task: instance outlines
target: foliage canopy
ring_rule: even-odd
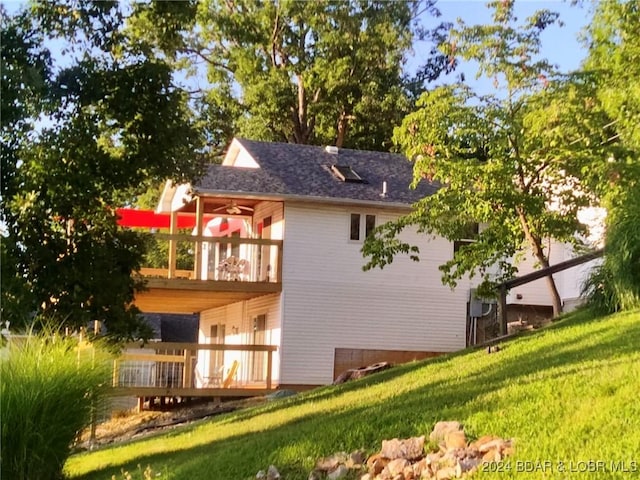
[[[392,129],[410,109],[412,92],[423,89],[424,81],[436,78],[442,71],[452,69],[445,56],[434,50],[414,79],[406,78],[402,70],[414,40],[438,38],[443,35],[445,24],[429,32],[418,25],[418,14],[438,16],[433,0],[394,2],[366,0],[336,2],[325,0],[311,2],[293,1],[276,2],[207,0],[202,2],[182,2],[179,6],[162,1],[136,5],[137,14],[130,23],[130,30],[142,40],[161,49],[168,57],[197,74],[206,73],[208,84],[202,88],[198,104],[204,118],[210,119],[209,138],[215,141],[235,134],[257,140],[323,144],[371,150],[388,150],[391,146]]]
[[[200,169],[194,153],[201,142],[187,106],[185,93],[174,86],[171,67],[160,59],[142,54],[137,44],[125,35],[123,9],[117,2],[37,3],[7,18],[2,33],[2,220],[8,229],[2,243],[2,317],[18,326],[36,313],[72,327],[82,327],[92,320],[102,320],[114,336],[135,336],[145,333],[132,304],[134,290],[141,287],[130,275],[138,267],[144,247],[141,235],[117,228],[115,208],[133,201],[149,184],[167,178],[190,180]],[[54,61],[47,46],[56,41],[65,44],[65,56]]]
[[[606,169],[601,169],[601,177],[608,179],[604,184],[603,198],[608,211],[606,245],[607,254],[603,265],[586,286],[595,305],[606,311],[635,308],[640,305],[640,214],[640,163],[637,158],[640,151],[640,53],[640,7],[637,2],[610,1],[599,3],[588,32],[590,50],[584,68],[597,78],[597,95],[607,113],[615,122],[616,137],[631,150],[629,154],[615,156]]]
[[[482,274],[486,288],[513,276],[518,269],[511,259],[531,254],[542,267],[549,266],[550,239],[578,244],[576,234],[586,232],[577,215],[579,210],[599,203],[591,171],[594,164],[603,164],[617,147],[608,141],[612,134],[611,121],[598,100],[595,79],[584,74],[562,75],[540,56],[541,32],[558,22],[558,15],[546,10],[538,11],[521,25],[517,24],[512,2],[492,2],[493,25],[466,26],[462,23],[452,30],[450,40],[441,47],[447,54],[478,62],[479,74],[494,80],[495,93],[481,95],[461,84],[441,87],[422,95],[416,112],[407,115],[393,137],[414,165],[414,183],[422,181],[437,182],[442,186],[437,193],[418,202],[414,212],[384,226],[364,244],[363,253],[370,257],[366,268],[383,267],[398,253],[412,253],[416,259],[416,248],[398,239],[398,234],[410,225],[427,234],[439,234],[450,240],[461,240],[470,223],[479,223],[481,228],[474,242],[457,251],[452,260],[441,266],[444,282],[453,286],[464,275]],[[555,313],[561,312],[561,301],[553,279],[549,275],[548,282]]]

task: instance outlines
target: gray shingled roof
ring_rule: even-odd
[[[434,193],[439,186],[424,181],[414,190],[409,187],[412,180],[412,164],[403,156],[389,153],[340,149],[337,155],[325,152],[325,147],[283,143],[253,141],[244,139],[237,139],[260,166],[258,169],[213,165],[209,166],[207,174],[194,185],[197,192],[221,194],[225,193],[306,197],[411,204],[423,197]],[[350,183],[341,181],[331,173],[330,167],[335,164],[351,166],[367,183]],[[387,197],[381,196],[383,181],[387,183]]]

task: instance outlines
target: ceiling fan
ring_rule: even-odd
[[[252,212],[255,210],[250,207],[237,205],[236,201],[232,201],[228,204],[214,209],[213,212],[223,211],[223,209],[227,213],[231,215],[237,215],[242,213],[243,211]]]

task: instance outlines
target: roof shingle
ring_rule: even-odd
[[[410,188],[414,168],[406,158],[400,155],[380,152],[340,149],[338,154],[330,154],[322,147],[316,146],[237,139],[238,143],[252,156],[260,168],[250,168],[216,165],[209,166],[207,174],[194,185],[197,192],[218,194],[239,193],[322,198],[410,204],[437,191],[438,185],[422,181],[415,190]],[[330,171],[333,164],[350,166],[366,183],[343,182]],[[387,194],[382,196],[383,182],[386,182]]]

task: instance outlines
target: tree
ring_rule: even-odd
[[[640,222],[640,163],[637,158],[640,150],[640,37],[638,30],[640,23],[640,5],[636,2],[607,1],[599,3],[588,32],[589,54],[584,66],[597,80],[597,95],[607,113],[615,123],[616,135],[622,143],[631,149],[631,155],[619,155],[599,169],[600,177],[609,180],[601,183],[602,194],[608,211],[606,223],[606,256],[601,270],[596,272],[590,283],[592,299],[600,299],[595,304],[609,311],[640,306],[640,237],[637,226]]]
[[[197,71],[198,65],[204,65],[211,87],[203,92],[200,104],[203,114],[210,118],[220,117],[234,120],[235,132],[216,123],[214,137],[231,133],[255,139],[298,143],[333,144],[346,147],[387,151],[391,146],[392,129],[410,109],[411,92],[418,87],[403,75],[402,67],[416,37],[437,36],[443,29],[427,32],[416,25],[418,13],[439,15],[432,0],[400,2],[366,0],[335,2],[326,0],[310,2],[294,1],[262,2],[247,0],[232,2],[210,0],[195,4],[183,3],[182,8],[162,2],[138,5],[136,17],[130,23],[131,30],[151,44],[160,46],[168,57],[184,62]],[[451,67],[443,55],[434,55],[420,71],[419,85]]]
[[[562,242],[577,243],[576,234],[586,230],[577,218],[577,210],[598,203],[587,174],[595,162],[604,162],[611,153],[609,119],[597,100],[594,81],[586,75],[560,76],[549,62],[539,58],[541,32],[558,21],[557,14],[544,10],[539,11],[518,27],[511,1],[498,1],[491,3],[494,24],[468,27],[462,24],[451,32],[451,40],[442,47],[447,54],[478,62],[480,75],[493,79],[496,93],[479,95],[463,85],[441,87],[420,97],[417,111],[407,116],[395,133],[395,140],[414,163],[414,184],[423,181],[438,182],[441,186],[437,193],[418,202],[413,212],[383,227],[364,243],[363,253],[370,258],[365,268],[384,267],[398,253],[409,253],[416,259],[417,249],[397,238],[397,234],[410,225],[427,234],[439,234],[450,240],[463,239],[470,223],[479,223],[481,228],[473,243],[456,251],[452,260],[441,266],[443,282],[452,286],[464,275],[481,274],[487,287],[512,277],[518,268],[512,263],[528,250],[542,267],[549,267],[549,251],[545,240],[552,238]],[[555,315],[562,311],[561,300],[552,276],[547,277]]]
[[[8,232],[3,241],[2,308],[3,318],[19,325],[35,314],[55,320],[59,324],[80,328],[92,320],[102,320],[113,336],[130,337],[145,333],[132,302],[135,290],[141,287],[130,274],[138,268],[145,249],[142,235],[117,228],[115,208],[131,202],[151,184],[168,178],[191,180],[200,169],[194,154],[200,144],[183,91],[174,86],[171,68],[163,61],[147,55],[124,34],[125,15],[117,2],[72,2],[36,3],[29,9],[7,17],[2,33],[2,219]],[[65,43],[65,56],[57,55],[57,66],[47,47],[52,39]]]

